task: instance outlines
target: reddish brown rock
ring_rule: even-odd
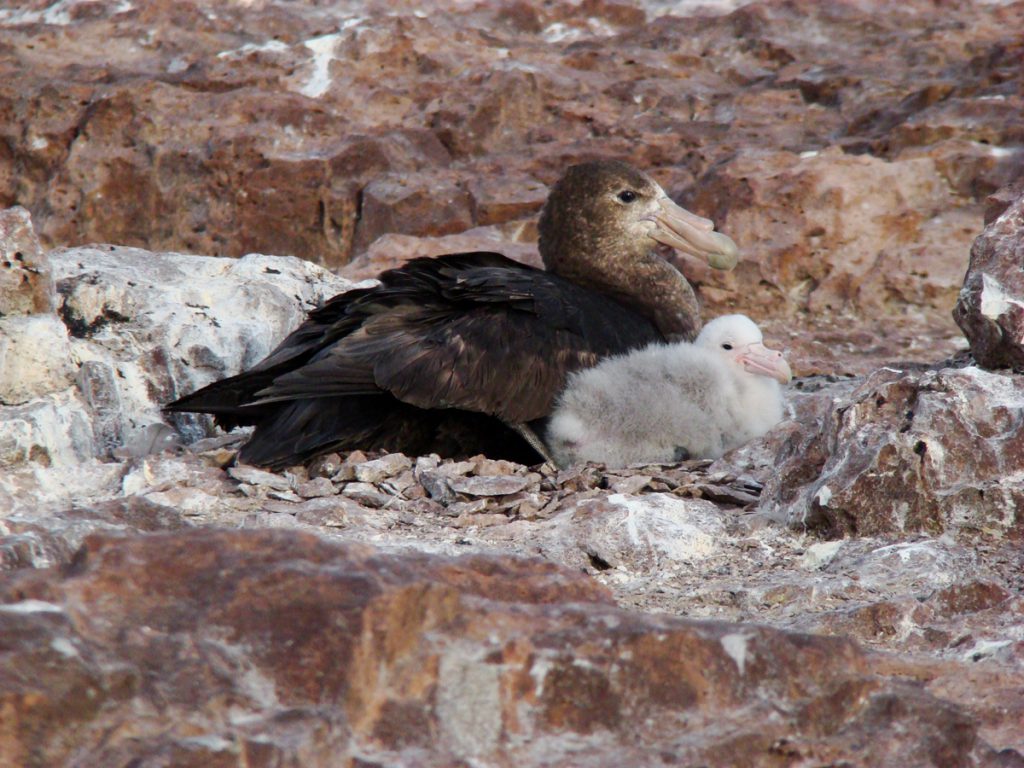
[[[714,218],[720,228],[734,238],[746,256],[731,273],[717,274],[705,266],[687,269],[713,299],[747,307],[754,304],[777,313],[804,310],[817,314],[843,311],[876,312],[907,305],[935,309],[950,305],[962,278],[963,253],[980,226],[980,213],[957,215],[949,213],[954,201],[933,160],[926,158],[889,162],[865,156],[849,156],[836,149],[799,155],[780,152],[748,151],[721,165],[705,178],[692,197],[691,206]]]
[[[374,180],[362,190],[361,205],[354,246],[357,251],[363,251],[376,239],[386,233],[421,235],[445,235],[463,231],[473,226],[470,194],[456,174],[445,174],[435,173],[388,175]]]
[[[986,199],[985,222],[986,226],[990,224],[1005,212],[1010,206],[1024,195],[1024,175],[1022,177],[989,195]]]
[[[533,560],[478,556],[452,559],[421,555],[385,555],[367,546],[329,544],[313,536],[290,533],[206,531],[130,538],[94,535],[67,569],[27,573],[0,583],[0,620],[5,638],[0,693],[6,714],[0,753],[6,763],[27,766],[169,760],[176,765],[447,765],[462,761],[525,765],[602,765],[673,760],[709,765],[772,764],[783,744],[787,754],[847,764],[997,765],[998,758],[964,710],[877,670],[876,661],[847,640],[786,633],[761,627],[641,616],[612,607],[607,593],[588,578]]]
[[[970,263],[953,315],[970,343],[972,356],[986,368],[1010,368],[1024,373],[1024,235],[1024,194],[991,223],[975,241],[971,250]]]
[[[473,199],[475,220],[481,226],[493,225],[527,217],[539,212],[548,194],[547,188],[541,183],[526,175],[502,173],[493,176],[483,175],[475,177],[469,181],[469,189]]]
[[[410,259],[420,257],[430,257],[453,253],[477,251],[496,251],[522,263],[541,268],[542,264],[536,244],[536,225],[531,223],[514,221],[501,226],[478,227],[458,234],[432,237],[420,237],[392,234],[385,235],[376,240],[363,255],[355,258],[340,271],[346,277],[355,280],[374,278],[382,271],[400,266]]]
[[[811,528],[829,536],[923,532],[1018,539],[1024,536],[1024,488],[1008,479],[1024,474],[1024,448],[1012,437],[1018,428],[1017,414],[1024,403],[1024,379],[971,366],[962,368],[914,369],[883,368],[870,375],[850,395],[834,399],[819,417],[795,427],[790,438],[777,443],[776,472],[768,479],[762,499],[763,509],[795,526]]]
[[[48,258],[44,253],[33,228],[30,216],[24,208],[16,207],[0,211],[0,317],[52,312],[56,304],[56,290]]]
[[[921,254],[945,264],[961,240],[943,240],[1015,166],[1013,147],[1021,145],[1019,5],[969,4],[939,8],[926,1],[833,7],[812,2],[761,3],[692,18],[662,14],[662,7],[588,1],[572,6],[513,1],[400,15],[380,0],[331,13],[294,3],[239,4],[210,11],[200,4],[155,2],[128,9],[114,0],[101,0],[54,11],[14,8],[0,15],[9,44],[1,58],[0,205],[20,203],[32,211],[47,245],[103,241],[235,256],[250,251],[295,254],[337,267],[359,254],[384,227],[408,225],[399,214],[368,227],[360,221],[360,196],[370,185],[405,174],[456,174],[470,185],[471,209],[414,208],[439,214],[446,227],[496,224],[533,213],[540,199],[534,190],[494,194],[492,182],[551,184],[565,164],[594,156],[619,156],[653,170],[676,190],[688,187],[741,150],[770,148],[794,155],[833,147],[898,163],[931,158],[952,185],[951,224],[936,223],[932,203],[897,201],[924,234]],[[896,223],[889,221],[856,237],[871,261],[887,250]],[[816,227],[846,201],[834,195],[808,196]],[[732,212],[747,202],[723,188],[702,213]],[[846,273],[844,263],[796,265],[793,253],[785,270]],[[947,287],[939,275],[922,298],[930,306]],[[800,279],[779,289],[799,300],[808,287]],[[855,172],[844,187],[864,180]],[[905,267],[897,252],[892,270]]]

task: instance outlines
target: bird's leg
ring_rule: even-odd
[[[558,466],[545,445],[530,426],[525,423],[520,422],[516,423],[507,423],[507,425],[518,433],[545,461],[555,467]]]

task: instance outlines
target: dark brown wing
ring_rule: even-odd
[[[570,371],[591,365],[607,354],[624,351],[660,338],[649,322],[611,300],[552,275],[491,254],[481,259],[477,254],[412,261],[403,271],[403,284],[396,286],[387,283],[357,301],[363,322],[293,370],[274,377],[273,383],[256,393],[256,405],[263,407],[283,401],[389,393],[404,403],[424,409],[456,408],[495,416],[506,422],[524,422],[547,416]]]
[[[302,367],[320,352],[359,328],[368,318],[399,305],[415,305],[421,296],[436,293],[438,280],[443,280],[435,262],[444,262],[449,269],[469,264],[502,264],[511,263],[503,255],[491,252],[474,252],[447,256],[440,259],[416,259],[400,268],[383,272],[379,286],[345,292],[330,299],[321,307],[309,313],[306,320],[290,334],[265,358],[247,371],[218,381],[165,405],[164,409],[169,412],[194,412],[214,414],[218,423],[226,428],[260,422],[273,410],[254,405],[257,392],[271,385],[276,377]]]

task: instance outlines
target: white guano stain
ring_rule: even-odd
[[[831,500],[832,496],[832,492],[828,485],[822,485],[815,495],[815,498],[822,507],[827,507]]]
[[[982,273],[982,287],[980,308],[982,315],[990,319],[994,320],[1005,314],[1013,305],[1024,310],[1024,302],[1009,296],[1001,284],[989,275]]]
[[[244,56],[251,53],[264,52],[285,52],[290,50],[290,46],[283,42],[278,40],[270,40],[262,43],[249,43],[234,49],[223,51],[217,54],[218,59],[236,58]]]
[[[745,674],[745,665],[748,653],[748,643],[754,636],[749,634],[739,633],[734,633],[722,637],[720,642],[724,650],[734,661],[741,676]]]
[[[327,92],[331,83],[329,68],[334,56],[337,45],[340,40],[340,33],[335,33],[311,39],[303,44],[313,52],[312,73],[307,81],[298,91],[309,98],[318,98]]]
[[[63,613],[63,608],[56,604],[39,600],[29,599],[13,603],[0,605],[0,611],[18,614],[51,613]]]
[[[66,658],[75,658],[80,656],[79,652],[71,642],[67,639],[62,637],[52,639],[49,646],[58,653]]]
[[[331,61],[336,58],[335,54],[343,32],[363,24],[367,19],[360,16],[355,16],[344,19],[339,25],[337,32],[310,39],[304,42],[304,46],[313,52],[312,71],[305,84],[299,88],[299,92],[310,98],[318,98],[325,94],[331,85],[330,68]]]

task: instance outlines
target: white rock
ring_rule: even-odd
[[[30,462],[41,467],[65,467],[83,462],[95,457],[91,415],[72,388],[62,392],[35,399],[26,404],[14,406],[0,406],[0,467],[8,468]]]
[[[815,543],[808,547],[804,554],[800,559],[799,564],[802,569],[809,570],[818,570],[824,567],[834,559],[844,544],[841,540]]]
[[[0,403],[7,405],[19,405],[41,396],[64,389],[71,385],[76,370],[71,361],[71,350],[67,330],[56,314],[34,314],[0,318]]]
[[[629,570],[640,570],[672,563],[688,563],[701,561],[716,553],[725,534],[722,514],[713,503],[705,500],[685,499],[660,492],[640,496],[614,494],[602,499],[583,500],[574,515],[576,543],[585,551],[600,558],[614,567]]]
[[[151,439],[165,420],[161,408],[168,401],[257,362],[316,305],[353,285],[318,266],[295,258],[252,255],[236,260],[104,246],[58,249],[47,256],[62,303],[60,314],[11,315],[0,322],[0,512],[43,504],[61,505],[120,491],[126,464],[108,462],[161,451],[170,442]],[[174,420],[190,441],[211,432],[210,418],[184,414]],[[131,488],[149,487],[145,473],[134,472],[126,484]],[[96,472],[94,480],[75,472]]]

